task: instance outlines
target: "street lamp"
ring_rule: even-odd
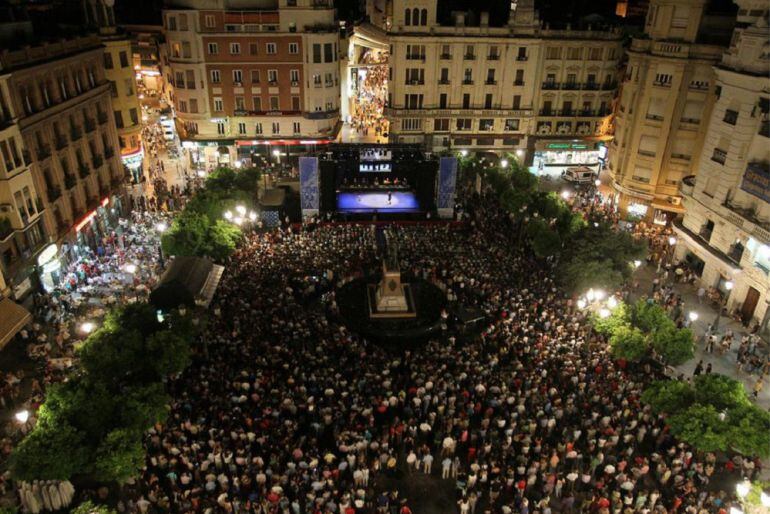
[[[718,310],[717,316],[714,323],[714,331],[718,328],[722,313],[722,309],[728,305],[731,292],[734,286],[734,284],[730,279],[723,284],[727,292],[725,296],[724,302],[720,303]]]
[[[246,210],[245,206],[241,205],[237,205],[236,208],[237,212],[242,216],[244,216],[246,212]]]
[[[168,225],[162,221],[155,226],[156,230],[160,237],[168,229]],[[161,269],[164,265],[164,256],[163,254],[162,243],[159,236],[158,250],[159,252],[159,258]]]
[[[233,214],[232,212],[228,210],[229,211],[225,211],[223,215],[225,219],[229,221],[233,219]]]
[[[517,149],[516,152],[516,156],[520,158],[524,156],[524,151],[520,149]]]
[[[617,307],[618,303],[616,298],[614,297],[616,296],[610,296],[607,301],[607,305],[609,309],[613,309]]]
[[[606,308],[603,308],[599,310],[599,317],[605,319],[610,316],[611,312],[610,310]]]
[[[125,265],[124,269],[126,273],[133,274],[136,272],[137,268],[138,267],[134,264],[130,263],[126,265]]]
[[[81,332],[84,334],[89,334],[94,330],[95,326],[93,322],[88,321],[83,323],[79,326],[80,333]]]
[[[641,264],[641,261],[639,260],[635,260],[633,261],[633,265],[635,268],[639,268]]]
[[[736,484],[736,492],[739,497],[743,499],[747,496],[751,489],[751,483],[747,480],[745,480]]]
[[[594,183],[595,187],[597,187],[598,188],[601,184],[601,180],[597,179],[596,179]]]
[[[699,317],[698,313],[694,311],[690,311],[688,314],[688,317],[691,322],[695,322],[698,318]]]
[[[509,163],[507,159],[503,159],[501,162],[501,166],[504,168],[507,168]]]
[[[29,418],[29,411],[25,409],[19,411],[14,414],[14,419],[15,417],[16,421],[23,425],[23,424],[28,423],[27,422]]]
[[[561,194],[562,197],[565,201],[569,199],[570,197],[570,192],[565,190]]]
[[[459,153],[463,156],[461,157],[467,157],[468,153],[468,150],[464,149],[463,149],[459,151],[461,152]]]

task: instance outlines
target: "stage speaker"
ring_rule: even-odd
[[[320,161],[320,192],[321,196],[320,207],[321,212],[332,212],[336,211],[337,205],[336,206],[337,165],[336,161]]]

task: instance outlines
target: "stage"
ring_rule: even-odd
[[[388,201],[388,190],[368,191],[359,192],[353,191],[337,192],[337,211],[343,213],[370,213],[375,211],[383,213],[410,213],[420,211],[420,207],[414,192],[410,191],[391,191],[390,204]]]

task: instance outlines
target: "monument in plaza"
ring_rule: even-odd
[[[408,283],[402,283],[398,257],[398,250],[394,239],[386,231],[385,236],[387,247],[387,253],[383,261],[383,274],[379,284],[368,284],[369,316],[372,318],[415,318],[416,314],[411,288]]]

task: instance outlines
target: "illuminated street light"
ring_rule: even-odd
[[[577,303],[578,306],[581,310],[585,308],[587,304],[586,300],[582,299],[579,299]]]
[[[234,165],[236,169],[240,169],[242,166],[242,162],[240,160],[236,160],[234,163]]]
[[[694,311],[690,311],[688,314],[688,317],[691,322],[695,322],[698,318],[699,317],[698,313]]]
[[[252,211],[250,211],[249,214],[249,218],[251,221],[255,221],[257,217],[257,216],[256,212]]]
[[[233,216],[232,212],[228,210],[224,212],[224,218],[229,221],[232,220]]]
[[[639,260],[634,260],[633,263],[634,267],[638,269],[641,264],[641,261]]]
[[[735,284],[731,281],[727,281],[724,285],[727,290],[730,291],[733,289],[734,285]]]
[[[507,159],[503,159],[501,162],[501,166],[504,168],[506,168],[507,167],[509,163]]]
[[[89,334],[94,330],[95,326],[93,322],[88,321],[81,324],[79,328],[80,331],[85,334]]]
[[[237,205],[235,209],[236,209],[238,213],[242,216],[245,215],[246,211],[246,210],[245,206],[241,205]]]
[[[607,306],[611,309],[612,309],[616,308],[618,304],[617,300],[614,296],[610,296],[607,301]]]
[[[593,289],[591,287],[586,294],[586,297],[589,302],[592,302],[595,298],[595,293]]]
[[[668,240],[668,242],[670,246],[674,246],[675,245],[677,241],[676,237],[672,236],[670,236]]]
[[[561,195],[564,200],[568,200],[570,197],[570,192],[565,190],[565,191],[562,192]]]
[[[28,421],[29,417],[29,411],[25,409],[19,411],[14,414],[14,417],[19,423],[24,424]]]
[[[136,272],[137,268],[138,267],[134,264],[130,263],[126,265],[125,265],[124,269],[127,273],[132,274]]]
[[[610,316],[611,314],[610,310],[606,308],[602,308],[599,312],[599,316],[604,319]]]
[[[460,154],[464,157],[466,157],[468,154],[468,150],[464,149],[460,151]]]
[[[601,180],[597,179],[596,179],[594,183],[596,187],[599,187],[601,184]]]
[[[516,156],[520,158],[524,156],[524,151],[520,149],[519,149],[517,150],[516,151]]]
[[[594,295],[597,301],[599,301],[603,300],[606,295],[606,293],[602,290],[596,290],[594,293]]]
[[[272,154],[277,157],[281,156],[280,155],[280,150],[276,149],[274,150],[273,150]]]
[[[738,496],[742,499],[746,497],[750,491],[752,485],[746,480],[742,481],[744,482],[739,482],[736,486],[736,492]]]
[[[159,222],[156,226],[156,230],[160,233],[162,234],[163,233],[168,229],[168,225],[164,222]]]

